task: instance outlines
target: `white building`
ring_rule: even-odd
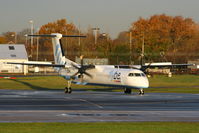
[[[0,73],[22,73],[26,74],[28,70],[26,66],[21,65],[7,64],[4,62],[20,62],[18,63],[28,62],[28,58],[26,50],[24,45],[22,44],[0,44]]]

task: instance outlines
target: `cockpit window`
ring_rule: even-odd
[[[136,77],[142,77],[140,76],[145,77],[145,74],[143,73],[129,73],[129,75],[127,76],[131,77],[135,76]]]
[[[141,76],[141,73],[135,73],[135,75],[136,77]]]

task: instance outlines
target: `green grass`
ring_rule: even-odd
[[[155,75],[153,78],[149,78],[150,84],[150,88],[145,90],[146,93],[151,93],[149,92],[157,93],[161,92],[166,93],[199,93],[199,75],[174,75],[170,78],[164,75]],[[16,89],[29,90],[27,89],[40,90],[58,89],[62,89],[67,86],[67,82],[64,78],[56,76],[41,77],[42,76],[38,77],[20,77],[16,79],[11,80],[9,79],[0,79],[0,89]],[[73,85],[72,87],[75,89],[83,89],[85,90],[95,88],[100,89],[105,87],[91,86]],[[105,91],[104,88],[103,91]]]
[[[182,86],[186,87],[195,86],[199,86],[199,75],[174,75],[170,78],[165,75],[155,75],[154,77],[150,78],[149,77],[150,85],[150,86],[155,87],[159,87],[164,86],[162,87],[166,86],[171,87]]]
[[[174,76],[170,78],[164,75],[155,75],[154,77],[150,78],[149,77],[150,87],[149,89],[145,89],[146,93],[149,92],[154,92],[152,93],[158,92],[167,93],[199,93],[199,75],[172,75]]]
[[[127,123],[123,122],[125,123],[1,123],[0,126],[0,132],[3,133],[54,133],[197,133],[199,130],[199,123],[187,122],[135,122]]]
[[[19,77],[16,79],[0,79],[0,89],[20,89],[24,90],[29,89],[33,89],[37,90],[44,89],[59,89],[64,87],[65,84],[66,86],[66,80],[64,80],[64,79],[60,77],[56,77],[52,76],[53,77]]]
[[[26,90],[35,89],[33,90],[38,90],[61,89],[63,90],[67,85],[67,79],[66,81],[63,77],[57,76],[37,76],[35,77],[18,77],[15,79],[0,79],[0,89],[13,89]],[[86,86],[73,84],[72,87],[75,89],[79,89],[83,88],[87,89],[92,88],[95,86]],[[96,86],[94,87],[97,88],[101,88],[97,86]]]

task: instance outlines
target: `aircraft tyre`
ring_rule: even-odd
[[[65,94],[68,93],[68,87],[64,87],[66,88],[64,90]]]
[[[65,87],[65,93],[70,93],[68,94],[72,93],[72,88],[70,87]]]
[[[125,88],[124,91],[125,94],[131,94],[132,92],[132,90],[128,88]]]
[[[68,89],[68,93],[71,94],[72,92],[72,88],[70,86]]]
[[[139,91],[139,95],[144,95],[144,89],[141,88]]]

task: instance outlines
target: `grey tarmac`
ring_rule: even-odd
[[[199,122],[199,94],[186,94],[164,93],[149,93],[142,96],[135,93],[130,95],[126,95],[121,92],[109,92],[87,91],[75,91],[71,94],[64,94],[64,92],[59,90],[38,91],[32,90],[0,90],[0,122],[67,122],[128,122],[151,121],[178,121]]]

